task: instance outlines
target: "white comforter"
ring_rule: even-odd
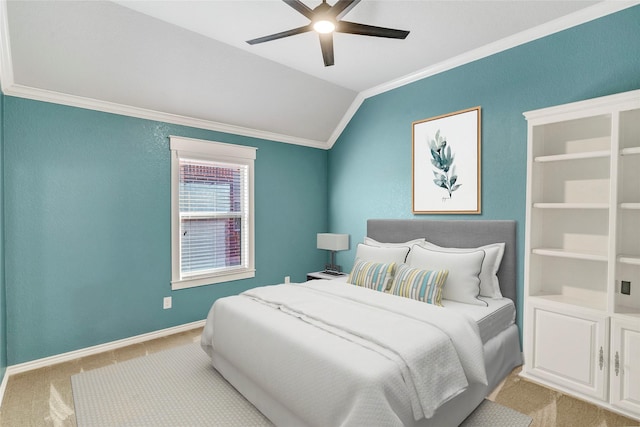
[[[314,280],[304,284],[268,286],[249,290],[240,295],[219,299],[210,310],[202,337],[202,346],[212,357],[214,352],[222,356],[283,405],[310,425],[400,425],[412,419],[430,418],[439,406],[461,393],[472,383],[487,384],[482,346],[476,323],[471,319],[432,305],[338,282]]]

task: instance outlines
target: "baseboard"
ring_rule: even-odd
[[[4,394],[7,384],[9,375],[5,369],[5,371],[2,380],[0,383],[0,410],[1,408],[2,402]]]
[[[205,326],[205,320],[197,321],[160,330],[102,344],[31,361],[19,364],[8,366],[5,371],[0,387],[0,409],[1,407],[8,379],[12,375],[57,364],[100,353],[159,338]]]

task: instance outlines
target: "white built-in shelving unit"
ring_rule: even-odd
[[[526,377],[576,395],[628,416],[640,419],[640,90],[524,113],[528,123],[527,214],[525,244],[525,309],[524,330],[525,364],[522,375]],[[630,294],[622,293],[623,283],[630,283]]]

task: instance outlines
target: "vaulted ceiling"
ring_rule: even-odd
[[[405,40],[334,33],[335,66],[324,67],[317,33],[310,32],[256,45],[247,45],[246,40],[309,24],[309,20],[281,0],[117,1],[47,1],[3,1],[1,10],[1,81],[4,94],[48,101],[321,148],[330,148],[365,98],[639,3],[619,1],[539,0],[528,1],[440,0],[362,0],[343,18],[349,21],[411,31]],[[320,0],[302,0],[311,9],[320,4]]]

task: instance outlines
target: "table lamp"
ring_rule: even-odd
[[[328,274],[339,275],[341,274],[341,267],[335,264],[335,251],[346,250],[349,248],[349,234],[319,233],[317,235],[317,249],[330,250],[330,264],[326,264],[324,273]]]

